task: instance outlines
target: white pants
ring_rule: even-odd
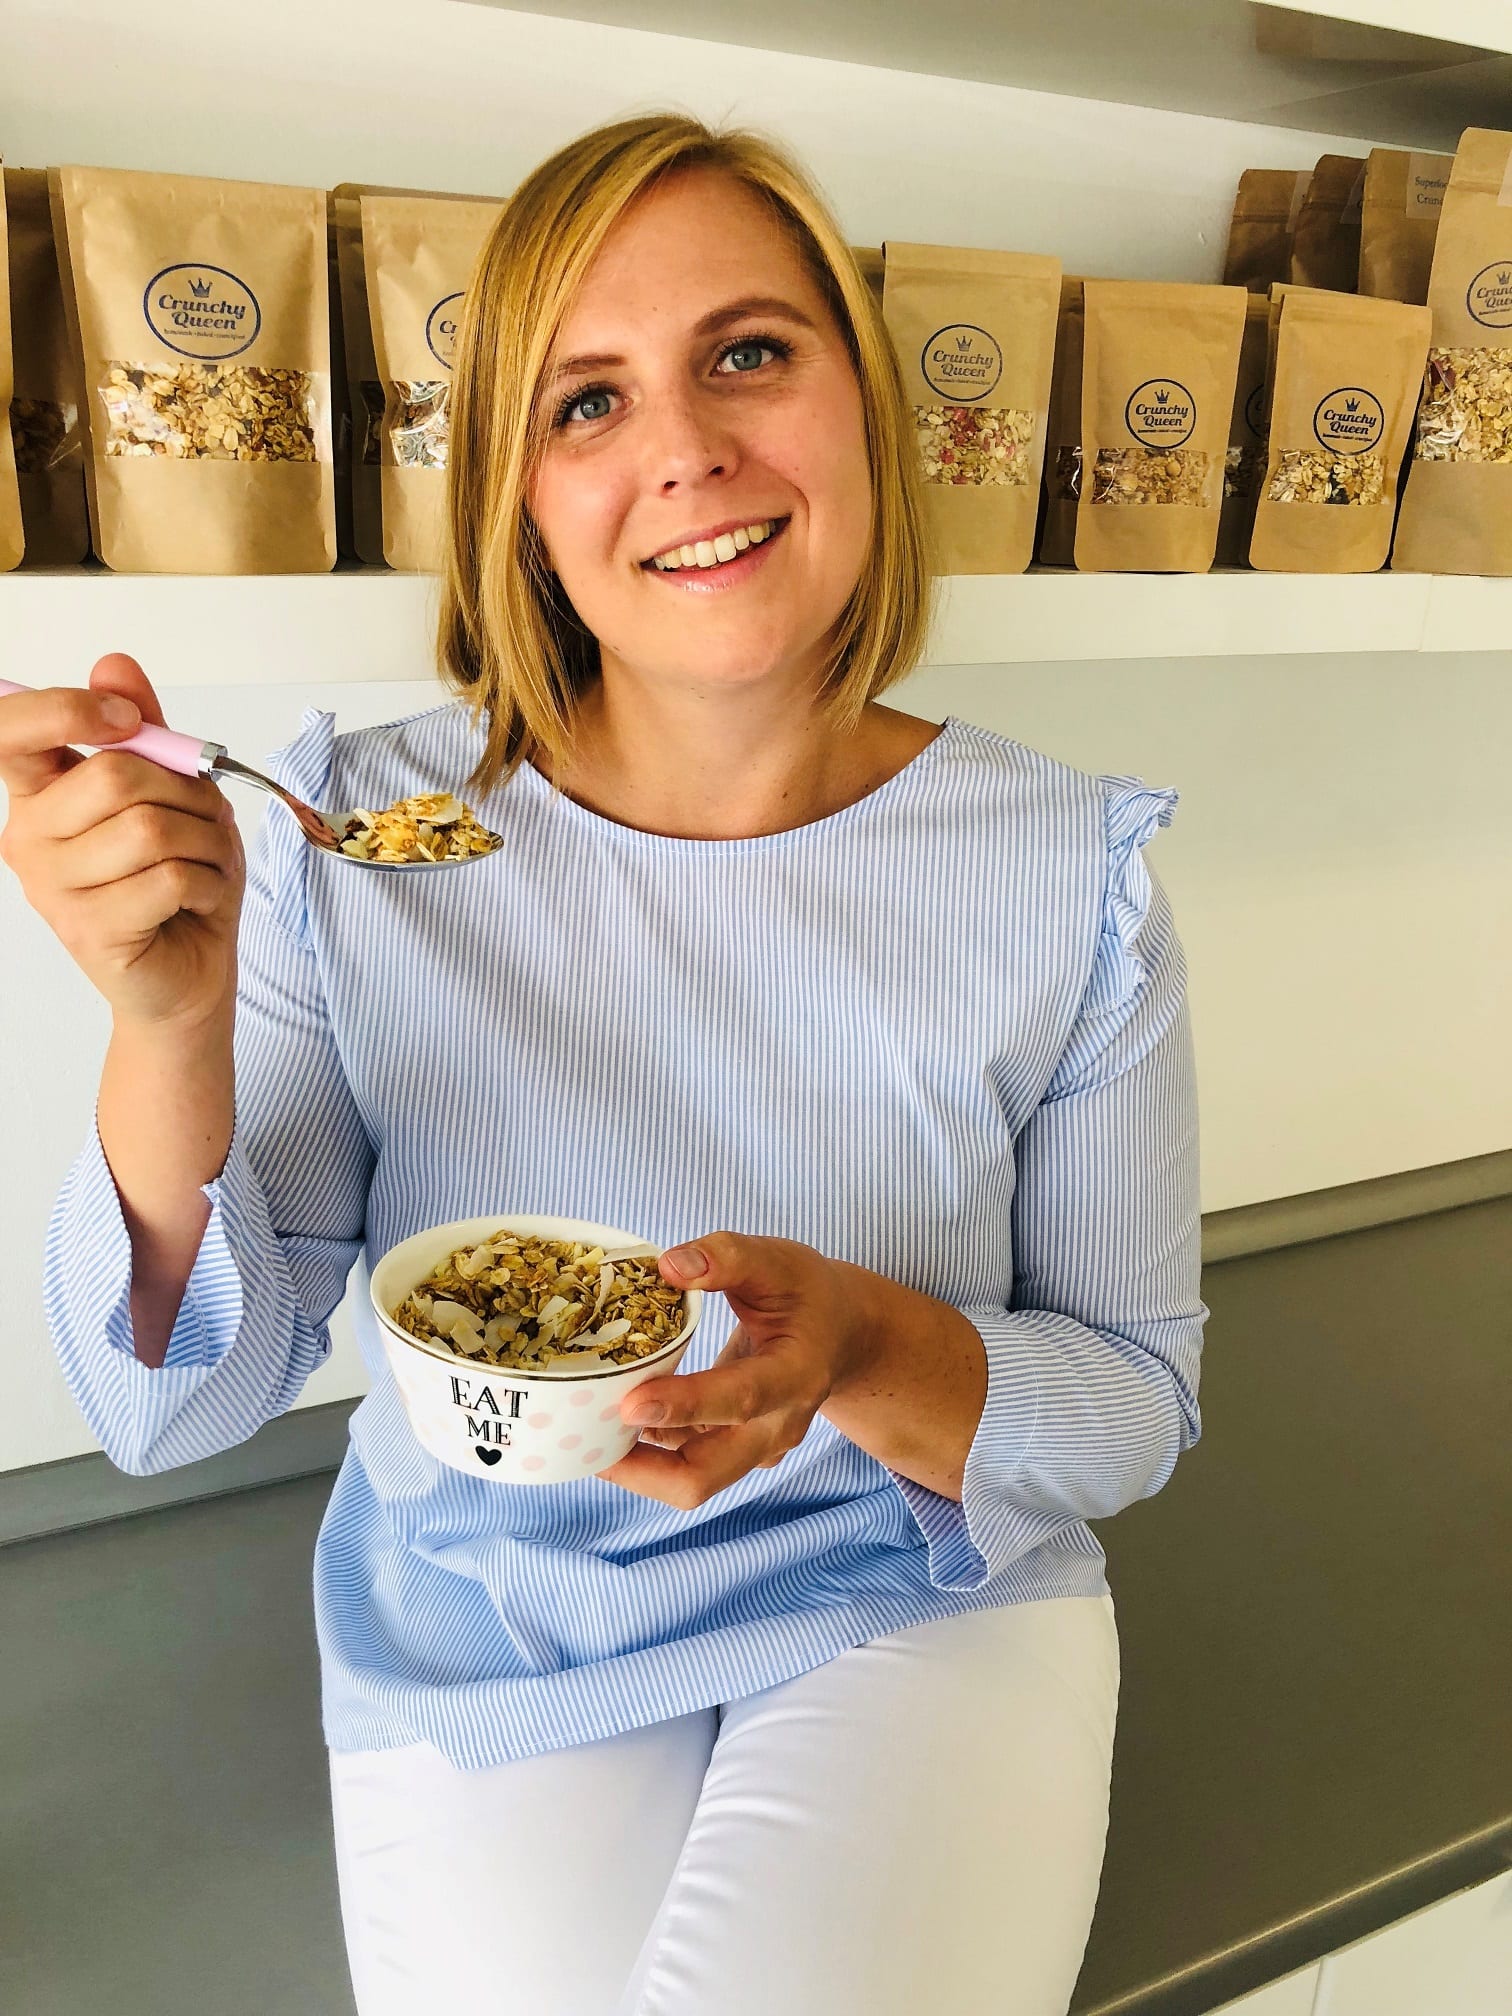
[[[1118,1643],[1110,1598],[1034,1602],[925,1624],[869,1642],[770,1690],[620,1736],[479,1771],[460,1771],[429,1745],[331,1755],[334,1830],[343,1922],[359,2016],[1058,2016],[1065,2016],[1091,1923],[1103,1855],[1118,1682]]]

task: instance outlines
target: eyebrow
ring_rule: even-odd
[[[695,338],[706,337],[735,322],[757,315],[785,319],[818,334],[818,327],[812,318],[790,302],[775,296],[751,295],[723,305],[708,312],[694,325],[692,333]],[[584,353],[564,359],[551,371],[550,382],[588,372],[623,367],[626,361],[622,355],[606,353]]]

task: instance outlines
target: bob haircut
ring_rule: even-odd
[[[723,171],[768,203],[813,275],[843,338],[860,386],[872,487],[872,534],[867,562],[834,628],[817,700],[834,727],[854,728],[871,699],[912,671],[922,650],[931,594],[914,433],[895,356],[874,297],[824,199],[796,163],[766,137],[744,130],[718,132],[689,116],[656,114],[608,124],[576,139],[536,168],[504,206],[471,274],[460,323],[452,383],[438,644],[441,673],[488,725],[485,747],[470,783],[486,794],[537,748],[549,754],[554,776],[570,757],[577,702],[600,675],[598,644],[577,616],[551,569],[527,503],[532,476],[549,438],[551,416],[540,390],[562,322],[598,250],[629,205],[668,175],[697,168]]]

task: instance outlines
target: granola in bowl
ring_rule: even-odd
[[[501,1228],[479,1242],[452,1250],[391,1312],[395,1323],[413,1337],[477,1364],[524,1370],[570,1371],[574,1365],[627,1365],[660,1352],[681,1334],[686,1314],[684,1293],[659,1278],[655,1252],[609,1254],[602,1246],[519,1234]]]

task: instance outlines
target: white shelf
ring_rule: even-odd
[[[632,11],[619,0],[533,0],[522,10],[511,0],[477,0],[536,14],[871,66],[1449,151],[1467,124],[1505,125],[1512,96],[1512,0],[1294,0],[1285,8],[1239,0],[952,0],[945,7],[903,0],[765,0],[637,0]]]
[[[126,651],[140,660],[155,685],[180,687],[419,681],[433,677],[436,580],[363,568],[323,575],[187,576],[114,574],[98,567],[14,572],[0,577],[0,674],[33,685],[83,683],[92,662],[109,651]]]
[[[1022,577],[952,576],[945,584],[927,662],[946,665],[1160,659],[1191,657],[1414,650],[1421,647],[1434,580],[1423,575],[1281,576],[1230,570],[1201,575],[1083,574],[1040,569]]]
[[[1027,575],[952,577],[944,583],[926,665],[951,666],[1162,660],[1170,658],[1504,650],[1512,630],[1512,581],[1386,573],[1360,576],[1288,575],[1218,572],[1202,576],[1092,575],[1040,569]],[[125,650],[140,658],[157,684],[182,687],[426,681],[432,677],[436,582],[428,577],[355,569],[324,576],[173,577],[62,569],[0,576],[0,673],[34,684],[77,682],[105,651]]]

